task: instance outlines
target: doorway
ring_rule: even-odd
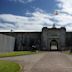
[[[56,40],[52,40],[50,43],[50,50],[53,51],[57,51],[58,49],[58,42]]]

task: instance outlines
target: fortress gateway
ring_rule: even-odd
[[[56,27],[51,28],[43,27],[41,32],[0,32],[0,52],[4,52],[17,51],[32,50],[34,46],[37,50],[41,50],[48,51],[52,50],[51,47],[52,45],[56,45],[57,46],[57,50],[61,51],[68,50],[72,47],[72,32],[66,32],[66,29],[64,27],[58,28],[54,28]]]

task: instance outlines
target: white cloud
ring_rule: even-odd
[[[72,31],[72,17],[71,16],[64,13],[59,13],[59,14],[55,16],[56,15],[52,15],[44,12],[45,11],[38,10],[40,11],[36,11],[32,13],[25,13],[32,16],[30,17],[22,16],[18,16],[10,14],[0,14],[0,29],[10,30],[13,29],[15,31],[41,31],[42,27],[47,26],[47,27],[51,27],[55,22],[57,26],[62,27],[60,26],[65,26],[67,29],[67,31]]]
[[[53,24],[54,23],[50,20],[51,16],[46,13],[38,11],[35,12],[30,14],[33,16],[29,17],[23,16],[18,16],[10,14],[0,14],[0,28],[3,29],[11,30],[11,29],[15,30],[19,30],[32,31],[41,31],[42,27],[44,26],[48,26]]]
[[[72,23],[72,17],[71,16],[64,13],[59,13],[59,15],[55,16],[54,15],[54,20],[56,20],[56,24],[63,26],[67,26],[65,25]]]
[[[72,1],[70,0],[56,0],[57,2],[57,7],[58,5],[59,9],[57,9],[59,13],[58,15],[55,15],[57,16],[47,13],[44,11],[38,8],[36,8],[35,12],[31,13],[27,12],[26,14],[30,15],[31,17],[22,16],[18,16],[10,14],[0,14],[0,29],[9,29],[20,30],[24,31],[22,30],[27,31],[31,31],[29,30],[34,31],[40,31],[41,30],[43,26],[50,26],[54,24],[52,23],[56,23],[57,26],[65,26],[67,30],[68,31],[72,31]],[[35,0],[13,0],[11,1],[17,1],[22,2],[23,1],[25,4],[25,1],[27,2],[31,2]]]
[[[17,2],[24,3],[28,3],[33,1],[35,0],[8,0],[10,1]]]
[[[56,1],[60,3],[58,3],[59,8],[62,8],[60,9],[63,13],[64,12],[68,13],[72,15],[72,0],[58,0]]]
[[[56,10],[60,13],[59,14],[55,16],[54,14],[53,16],[54,21],[57,25],[61,26],[65,26],[67,30],[68,31],[72,31],[72,0],[56,0],[57,2],[57,6],[60,8]]]

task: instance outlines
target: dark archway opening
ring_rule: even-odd
[[[53,51],[58,51],[58,42],[56,40],[52,40],[50,43],[50,50]]]

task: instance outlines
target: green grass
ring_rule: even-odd
[[[72,56],[72,52],[68,51],[66,51],[63,53],[70,55],[71,54]]]
[[[69,52],[67,53],[72,55],[72,52]]]
[[[19,51],[15,52],[11,52],[5,53],[0,54],[0,58],[3,57],[9,57],[16,56],[25,55],[34,54],[36,52],[26,51]]]
[[[0,72],[20,72],[20,68],[19,64],[13,62],[0,60]]]

